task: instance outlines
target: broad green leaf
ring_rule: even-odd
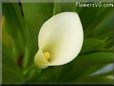
[[[111,29],[109,30],[109,27],[111,27],[112,27],[112,23],[108,23],[112,21],[113,11],[113,9],[111,8],[99,8],[101,9],[97,8],[82,8],[84,9],[80,11],[82,12],[79,12],[80,17],[82,22],[83,28],[84,28],[85,38],[90,38],[95,34],[97,34],[96,29],[97,28],[99,27],[98,32],[99,34],[101,28],[103,31],[103,29],[106,25],[108,28],[104,29],[104,31],[98,35],[96,36],[102,36],[100,35],[105,33],[103,32],[107,30],[108,31],[109,31],[113,29],[110,28]]]
[[[81,52],[81,54],[89,52],[94,52],[95,50],[99,50],[104,48],[105,42],[104,40],[97,39],[93,39],[92,38],[88,39],[85,39],[83,45]]]
[[[87,66],[97,65],[97,64],[107,64],[107,63],[113,63],[113,60],[114,60],[114,53],[113,52],[95,52],[95,53],[93,52],[94,53],[86,54],[86,55],[82,55],[82,56],[81,55],[76,58],[76,60],[75,60],[77,64],[80,64],[80,66],[84,66],[85,68]],[[77,61],[76,60],[77,60]]]
[[[104,65],[102,65],[102,64],[98,65],[86,68],[85,71],[80,74],[80,77],[79,75],[77,79],[74,80],[78,80],[77,81],[82,78],[85,77],[91,77],[94,76],[92,77],[97,76],[103,76],[110,75],[108,74],[114,75],[113,71],[113,67],[111,65],[112,69],[110,70],[109,71],[109,67],[106,63],[106,65],[103,64]],[[105,69],[106,70],[103,69],[104,67]],[[108,66],[107,68],[105,67]],[[99,74],[98,72],[99,70]]]
[[[11,3],[3,3],[2,6],[3,11],[3,15],[5,18],[5,27],[7,27],[3,29],[6,29],[8,33],[10,33],[13,39],[13,41],[14,39],[17,45],[17,47],[20,47],[21,48],[23,44],[22,43],[23,39],[22,41],[23,37],[22,39],[21,29],[20,25],[19,20],[13,6]],[[15,33],[14,31],[15,29]]]
[[[26,44],[25,49],[25,53],[24,60],[23,64],[25,68],[26,67],[30,65],[32,63],[33,63],[34,56],[38,49],[38,33],[43,23],[52,16],[53,10],[53,4],[51,3],[22,3],[22,8],[24,15],[25,22],[26,26],[25,29],[26,35],[26,39],[25,39],[26,41],[25,46]]]
[[[2,56],[3,54],[2,61],[2,83],[5,84],[18,83],[22,83],[23,81],[23,76],[22,71],[19,67],[18,65],[17,67],[17,62],[16,64],[15,60],[12,59],[12,55],[13,56],[11,52],[11,51],[8,50],[7,47],[3,46],[3,51]]]
[[[72,2],[68,3],[62,2],[62,0],[61,1],[61,3],[57,2],[55,1],[57,0],[55,0],[53,12],[53,16],[54,15],[58,13],[65,12],[75,12],[76,8],[75,6],[75,2]]]
[[[110,75],[97,76],[89,77],[84,77],[80,79],[75,81],[76,83],[89,84],[114,84],[113,81],[114,78],[112,74],[108,74]]]
[[[98,38],[103,36],[101,35],[105,36],[104,35],[113,31],[112,35],[114,33],[113,29],[113,25],[114,19],[113,10],[110,10],[102,21],[103,22],[101,22],[94,28],[93,35],[91,36]],[[108,35],[107,36],[108,38]],[[109,36],[110,36],[110,35],[109,34]]]
[[[65,66],[61,75],[61,80],[62,78],[64,82],[64,80],[69,80],[69,81],[74,79],[82,74],[87,70],[94,66],[97,66],[94,68],[99,68],[100,66],[101,64],[101,68],[104,64],[105,65],[109,63],[113,63],[114,59],[114,53],[112,52],[113,53],[109,52],[94,52],[96,53],[92,53],[84,55],[81,56],[81,55],[76,58],[75,60],[70,63],[66,65]],[[68,76],[64,76],[64,72],[65,70],[65,75],[66,75]],[[97,67],[98,65],[99,67]]]
[[[15,56],[20,55],[20,53],[23,53],[24,49],[23,36],[21,31],[22,29],[21,28],[20,21],[19,23],[20,18],[18,18],[18,17],[15,10],[14,11],[13,3],[4,3],[2,4],[3,14],[4,19],[4,23],[3,27],[4,25],[3,30],[3,39],[1,40],[4,40],[3,43],[4,41],[7,43],[4,44],[8,44],[9,41],[10,44],[10,41],[13,41],[13,43],[11,42],[12,43],[12,47],[10,47],[14,49],[13,54],[14,52]],[[18,59],[16,57],[13,58]],[[15,5],[17,5],[16,3]],[[8,40],[6,41],[5,40]]]

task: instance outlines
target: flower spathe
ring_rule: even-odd
[[[62,65],[66,64],[70,62],[74,59],[76,58],[80,51],[82,47],[83,43],[83,30],[81,22],[79,17],[77,13],[75,12],[63,12],[58,14],[57,14],[52,17],[45,22],[42,26],[39,33],[38,38],[38,43],[39,49],[36,54],[34,60],[35,65],[40,68],[45,68],[49,66],[53,66]]]

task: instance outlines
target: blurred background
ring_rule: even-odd
[[[44,3],[25,3],[19,2],[21,3],[2,3],[2,84],[22,84],[37,83],[35,84],[44,83],[57,83],[90,84],[113,84],[114,76],[114,23],[114,7],[76,7],[76,5],[74,2],[66,3],[62,2]],[[33,60],[36,53],[38,49],[38,39],[37,41],[39,31],[43,23],[55,14],[63,12],[70,12],[77,12],[79,15],[83,26],[84,32],[84,41],[82,49],[80,53],[76,59],[71,62],[67,64],[62,66],[51,67],[42,70],[37,68],[33,66],[34,62]]]

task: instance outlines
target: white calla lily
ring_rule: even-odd
[[[38,43],[39,49],[35,56],[34,61],[36,65],[40,68],[45,68],[49,66],[53,66],[62,65],[71,62],[79,53],[82,47],[83,43],[83,30],[81,22],[79,17],[77,13],[73,12],[64,12],[55,15],[44,23],[41,28],[38,37]]]

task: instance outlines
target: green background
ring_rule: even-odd
[[[5,18],[5,21],[3,22],[2,33],[2,66],[2,84],[15,84],[13,83],[19,84],[40,83],[63,83],[88,84],[92,83],[97,84],[113,84],[114,69],[112,67],[108,72],[96,74],[92,74],[94,73],[103,67],[104,67],[110,64],[113,65],[114,63],[114,43],[113,45],[114,39],[113,41],[114,35],[114,11],[112,7],[106,7],[108,8],[103,7],[99,8],[100,7],[77,7],[76,8],[75,3],[50,3],[46,2],[48,3],[2,3],[2,14]],[[37,68],[32,64],[34,64],[33,60],[36,53],[38,49],[38,39],[37,41],[39,31],[43,23],[47,20],[54,15],[58,13],[65,12],[65,11],[76,12],[79,14],[83,26],[84,34],[84,41],[82,49],[80,53],[76,59],[71,62],[67,64],[62,66],[50,67],[47,68],[42,70]],[[109,76],[113,77],[113,78],[108,78]]]

